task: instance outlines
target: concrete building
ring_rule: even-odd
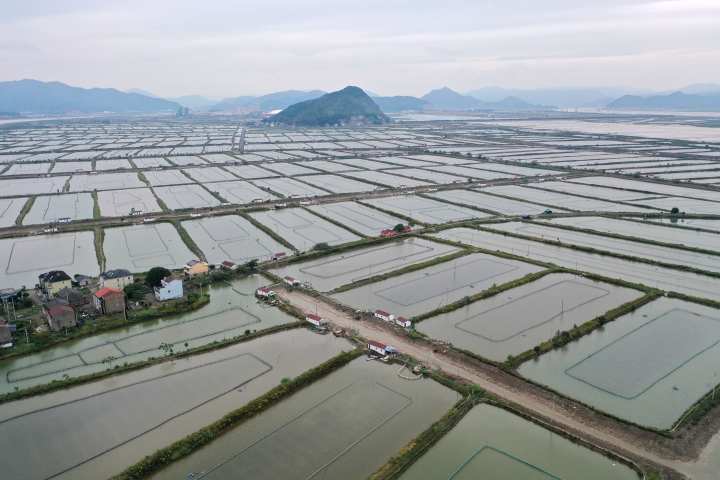
[[[124,289],[128,285],[132,284],[134,282],[134,278],[130,271],[123,269],[115,269],[104,272],[100,275],[99,288],[108,288],[120,290]]]
[[[44,308],[44,312],[50,329],[54,331],[60,331],[66,328],[71,328],[77,326],[76,316],[74,308],[69,305],[57,303],[59,304],[47,305]]]
[[[161,285],[154,288],[155,298],[160,301],[163,301],[182,298],[183,296],[183,283],[182,279],[175,279],[168,277],[165,279],[161,280]]]
[[[69,289],[72,287],[72,280],[68,274],[63,271],[49,271],[38,276],[40,289],[47,295],[50,297],[54,297],[59,291],[66,288]]]
[[[123,290],[105,287],[96,292],[93,296],[93,303],[96,310],[102,314],[121,313],[125,311],[125,298]]]
[[[207,262],[202,261],[198,260],[190,260],[184,267],[184,272],[186,276],[193,277],[199,275],[207,274],[209,270],[209,266]]]

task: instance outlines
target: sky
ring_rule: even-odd
[[[0,18],[0,80],[31,78],[86,87],[140,88],[162,96],[198,94],[219,98],[294,89],[336,90],[350,83],[383,95],[420,95],[444,85],[462,92],[490,85],[519,88],[578,86],[620,86],[663,91],[696,83],[720,83],[720,0],[298,0],[3,0]]]

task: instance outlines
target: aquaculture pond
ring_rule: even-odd
[[[700,398],[714,388],[720,381],[720,310],[672,298],[660,298],[628,314],[623,316],[587,336],[520,366],[519,371],[521,375],[606,412],[641,425],[667,430]]]
[[[210,290],[211,300],[209,304],[195,312],[135,324],[126,328],[115,329],[101,334],[65,343],[38,353],[0,362],[0,394],[69,377],[85,375],[126,363],[131,363],[161,356],[166,352],[160,349],[160,344],[172,344],[177,351],[244,334],[246,330],[258,330],[294,321],[294,318],[277,309],[257,302],[254,296],[254,291],[266,281],[258,277],[248,277],[224,286],[213,286]]]
[[[393,277],[332,295],[336,300],[361,310],[369,310],[382,309],[394,314],[409,317],[433,310],[442,306],[483,291],[493,286],[518,279],[528,274],[540,271],[544,268],[531,264],[480,253],[476,253],[445,262],[423,269]]]
[[[549,431],[534,423],[494,406],[482,404],[475,407],[445,436],[401,476],[400,480],[567,480],[575,479],[592,480],[638,480],[638,474],[630,467],[576,444],[562,436]]]
[[[616,307],[642,296],[642,292],[568,274],[549,274],[535,281],[470,304],[454,311],[431,318],[417,324],[416,329],[432,338],[448,341],[454,345],[495,361],[503,361],[510,355],[518,355],[551,338],[559,331],[567,330],[597,317]]]
[[[321,336],[302,328],[278,333],[210,352],[167,362],[70,389],[6,404],[0,409],[0,447],[3,452],[3,478],[31,480],[53,478],[88,480],[107,478],[155,451],[209,424],[266,392],[280,383],[283,378],[292,378],[350,348],[350,343],[331,336]]]
[[[243,478],[258,480],[297,479],[365,479],[410,441],[442,416],[460,398],[457,393],[431,380],[405,380],[398,375],[398,366],[384,364],[361,357],[232,430],[202,449],[162,470],[152,478],[177,480],[195,472],[194,478],[214,479]]]

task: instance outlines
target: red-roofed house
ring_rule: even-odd
[[[305,320],[313,325],[317,327],[319,327],[323,326],[326,322],[319,316],[315,314],[309,313],[308,312],[305,316]]]
[[[225,270],[233,271],[237,270],[238,266],[238,265],[233,262],[226,260],[221,263],[221,268]]]
[[[277,294],[268,287],[261,287],[256,290],[256,296],[262,298],[268,298]]]
[[[56,305],[46,306],[44,310],[50,329],[54,331],[60,331],[66,328],[75,327],[77,324],[75,310],[71,306],[64,304],[54,304]]]
[[[399,316],[394,319],[396,324],[400,326],[405,328],[409,328],[412,326],[412,322],[404,317],[400,316]]]
[[[367,344],[367,347],[369,351],[385,356],[386,355],[390,355],[398,352],[394,347],[384,344],[380,342],[369,340]]]
[[[123,291],[114,288],[106,287],[97,291],[93,296],[93,302],[96,310],[101,313],[104,314],[120,313],[125,311],[125,297]]]
[[[287,276],[283,278],[284,283],[288,284],[287,285],[295,287],[300,285],[300,282],[296,279],[293,277]]]

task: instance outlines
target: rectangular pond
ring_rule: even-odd
[[[259,480],[271,480],[296,478],[365,479],[410,441],[443,415],[457,400],[459,394],[430,380],[412,382],[400,378],[396,372],[398,367],[358,358],[341,369],[320,380],[215,440],[209,445],[159,472],[153,479],[170,479],[185,478],[191,472],[204,472],[201,478],[212,479],[245,478]]]
[[[211,352],[168,362],[77,387],[4,405],[0,423],[0,446],[7,456],[3,466],[7,478],[45,479],[50,478],[92,480],[116,474],[145,456],[197,430],[273,388],[284,378],[292,378],[349,348],[349,344],[333,337],[316,335],[303,328],[264,337]]]
[[[53,270],[62,270],[72,277],[75,273],[96,276],[100,273],[95,251],[94,236],[93,232],[87,231],[78,232],[4,239],[0,239],[0,284],[5,288],[19,288],[24,286],[31,290],[38,282],[38,275]]]
[[[228,260],[240,265],[254,259],[263,261],[271,259],[276,252],[285,252],[289,253],[288,248],[276,241],[243,217],[234,215],[203,218],[196,220],[183,221],[182,225],[204,254],[208,262],[218,264]]]
[[[602,329],[567,345],[563,349],[552,351],[535,360],[524,363],[518,370],[521,375],[606,412],[639,424],[660,429],[668,429],[700,398],[716,386],[720,372],[720,311],[696,304],[669,298],[660,298],[608,324]]]
[[[328,291],[343,285],[369,277],[386,273],[416,263],[422,262],[458,251],[456,247],[416,238],[409,238],[403,240],[350,251],[300,263],[294,263],[273,271],[276,275],[285,276],[291,276],[302,282],[308,282],[316,289],[322,291]]]
[[[326,243],[330,245],[337,245],[360,239],[360,237],[305,210],[300,208],[286,209],[260,212],[251,214],[253,218],[283,238],[300,251],[309,250],[319,243]]]
[[[150,188],[136,188],[138,189],[119,190],[101,191],[97,192],[98,203],[102,217],[112,217],[127,216],[134,212],[135,214],[153,212],[160,212],[161,209],[153,193]]]
[[[475,407],[447,434],[404,473],[399,480],[549,480],[572,479],[595,480],[638,480],[639,476],[634,470],[600,454],[577,444],[534,423],[500,408],[484,404]]]
[[[23,220],[23,225],[43,224],[55,222],[64,218],[72,220],[77,220],[92,219],[94,210],[94,202],[90,193],[79,193],[75,194],[69,194],[45,196],[37,196],[31,208]]]
[[[106,269],[126,269],[137,273],[146,271],[155,266],[160,266],[171,269],[180,268],[196,256],[188,248],[173,225],[169,223],[155,223],[105,229],[103,248],[106,258]]]
[[[355,202],[341,202],[337,203],[315,205],[308,207],[312,211],[331,219],[360,233],[369,236],[379,236],[382,231],[386,229],[390,229],[399,224],[405,224],[406,221],[377,210]]]
[[[360,310],[371,310],[381,309],[393,314],[409,317],[430,311],[461,299],[466,296],[477,294],[493,286],[502,284],[542,270],[542,268],[534,265],[484,254],[476,253],[426,268],[332,295],[334,299]]]
[[[612,309],[642,296],[642,292],[569,274],[549,274],[535,281],[470,304],[460,309],[425,320],[416,325],[417,330],[434,339],[440,339],[494,361],[503,362],[510,355],[517,355],[553,337],[557,332],[572,329],[574,325],[580,325],[601,315]]]
[[[415,195],[408,195],[404,196],[389,197],[364,200],[364,203],[392,212],[395,212],[423,223],[436,224],[475,218],[482,218],[490,216],[489,214],[475,210]]]

